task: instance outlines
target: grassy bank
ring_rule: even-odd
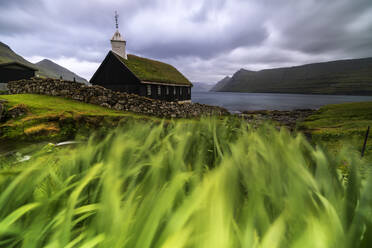
[[[360,151],[363,143],[368,125],[372,127],[372,102],[361,102],[359,103],[351,103],[328,105],[321,108],[316,113],[300,124],[300,129],[310,133],[314,143],[322,144],[328,149],[334,151],[338,151],[346,144],[352,145],[356,149]],[[371,132],[367,145],[366,154],[372,159],[372,133]]]
[[[87,143],[73,150],[46,147],[25,162],[6,166],[0,171],[0,245],[6,247],[221,247],[260,247],[264,248],[283,247],[370,247],[372,243],[372,200],[370,196],[372,181],[368,164],[359,158],[359,154],[348,150],[334,156],[313,148],[302,136],[298,136],[266,126],[253,130],[243,122],[207,119],[199,122],[188,122],[180,121],[164,124],[129,122],[99,142],[93,138]],[[342,173],[337,169],[341,164],[344,168]]]
[[[58,97],[30,94],[19,94],[17,95],[1,95],[0,100],[7,100],[6,107],[8,111],[22,111],[24,114],[14,118],[10,118],[4,123],[0,123],[0,140],[5,140],[18,142],[23,141],[61,141],[76,138],[76,135],[87,137],[95,130],[100,129],[111,129],[117,126],[122,119],[135,118],[133,119],[156,120],[156,118],[142,116],[126,112],[117,111],[94,105]]]
[[[0,99],[7,100],[10,107],[17,106],[15,105],[22,104],[28,106],[33,115],[39,115],[58,114],[62,112],[70,111],[70,112],[82,115],[93,115],[97,116],[101,115],[110,116],[121,116],[125,115],[123,112],[112,110],[102,107],[96,105],[88,104],[64,98],[44,95],[28,94],[18,94],[14,95],[1,95]]]

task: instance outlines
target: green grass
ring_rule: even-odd
[[[159,82],[176,84],[187,85],[191,85],[190,81],[183,75],[174,67],[168,64],[153,60],[140,57],[133,55],[129,55],[127,60],[122,58],[112,53],[120,60],[142,81]]]
[[[158,121],[158,118],[143,116],[127,112],[118,111],[94,105],[59,97],[31,94],[18,94],[16,95],[0,95],[0,99],[7,100],[6,106],[8,110],[15,107],[20,106],[27,108],[29,110],[27,114],[15,119],[11,119],[4,123],[0,123],[0,140],[39,141],[45,140],[50,141],[62,141],[68,139],[73,139],[79,133],[84,136],[88,135],[98,128],[103,128],[108,130],[118,125],[121,120],[131,118],[145,120],[153,120]],[[0,145],[0,148],[7,145],[2,141]]]
[[[18,104],[25,104],[31,109],[34,114],[48,114],[59,113],[62,111],[67,111],[74,112],[78,114],[91,115],[119,116],[125,115],[125,113],[90,104],[88,104],[60,97],[42,95],[30,94],[18,94],[16,95],[1,95],[0,98],[9,101],[8,106],[14,106]]]
[[[74,150],[60,149],[49,146],[34,154],[32,160],[22,163],[7,164],[0,172],[0,246],[7,247],[138,247],[222,247],[292,248],[334,247],[345,248],[372,247],[372,199],[370,195],[372,188],[371,165],[360,159],[358,153],[346,150],[336,155],[331,155],[309,145],[304,137],[292,135],[285,130],[277,131],[268,125],[254,130],[242,122],[227,120],[223,122],[212,119],[206,119],[199,122],[178,121],[164,124],[129,122],[103,139],[92,138],[89,142]],[[337,169],[340,165],[344,166],[343,174]]]
[[[361,102],[359,103],[350,103],[330,105],[325,106],[319,109],[317,113],[311,116],[300,125],[300,128],[305,130],[311,133],[313,141],[316,143],[324,144],[328,148],[332,150],[339,150],[344,144],[352,144],[359,150],[361,150],[365,135],[368,126],[372,126],[372,102]],[[366,154],[372,158],[372,136],[370,135],[367,145],[367,149]]]

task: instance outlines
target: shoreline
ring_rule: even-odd
[[[303,121],[310,116],[316,113],[319,110],[309,109],[297,109],[293,110],[283,110],[285,111],[277,110],[263,110],[249,111],[245,111],[236,115],[250,122],[259,122],[272,121],[279,124],[281,126],[287,127],[290,131],[294,131],[298,123]]]
[[[205,92],[200,91],[195,93],[233,93],[252,94],[272,94],[291,95],[307,95],[326,96],[343,96],[368,97],[372,97],[372,94],[361,95],[351,94],[342,94],[328,93],[330,94],[324,93],[305,93],[287,92],[250,92],[232,91],[203,91]]]

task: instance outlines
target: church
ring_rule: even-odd
[[[105,58],[89,82],[93,85],[99,85],[112,90],[136,94],[154,99],[178,102],[191,102],[191,87],[193,86],[189,80],[173,66],[162,62],[137,56],[126,53],[126,42],[118,31],[117,14],[116,17],[116,31],[111,40],[112,50],[108,52]]]

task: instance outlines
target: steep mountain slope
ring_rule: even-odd
[[[0,43],[0,62],[3,63],[15,61],[22,63],[29,66],[33,66],[33,64],[26,60],[22,57],[17,54],[7,45],[1,42]]]
[[[211,91],[219,91],[225,87],[229,82],[231,79],[231,77],[227,76],[221,80],[214,85],[210,90]]]
[[[51,71],[57,75],[58,75],[58,77],[62,76],[63,79],[73,81],[75,77],[76,81],[84,83],[88,83],[88,81],[74,73],[63,67],[47,59],[45,59],[35,64],[37,67],[48,71]]]
[[[284,68],[270,69],[255,72],[242,69],[235,73],[231,79],[222,87],[216,91],[247,92],[280,93],[327,94],[360,95],[372,95],[372,58],[359,59],[344,60],[304,65],[300,66]]]
[[[87,81],[70,71],[58,65],[53,62],[48,60],[44,60],[34,64],[28,61],[21,56],[16,53],[7,45],[1,42],[0,43],[0,63],[4,63],[16,61],[21,63],[38,69],[37,74],[43,77],[54,78],[60,78],[61,74],[64,79],[71,80],[75,77],[77,81],[87,83]]]

